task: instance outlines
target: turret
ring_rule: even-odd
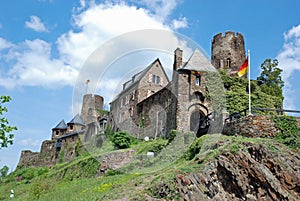
[[[103,110],[103,97],[98,95],[89,94],[85,94],[87,95],[84,95],[83,100],[81,112],[81,116],[83,120],[84,123],[87,124],[94,122],[96,122],[98,117],[97,114],[97,109]]]
[[[62,120],[53,128],[52,129],[52,140],[54,140],[60,137],[66,133],[68,127],[65,122],[66,121]]]
[[[83,121],[83,120],[79,114],[77,114],[71,121],[67,123],[67,132],[69,133],[78,131],[82,131],[85,127],[85,125]]]
[[[239,33],[235,33],[231,31],[229,31],[225,33],[225,36],[222,35],[222,33],[216,34],[213,38],[212,42],[211,57],[211,63],[217,68],[225,69],[229,75],[235,76],[240,66],[242,65],[246,58],[245,52],[244,39],[243,35]]]

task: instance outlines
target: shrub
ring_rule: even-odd
[[[112,137],[112,143],[114,144],[116,148],[122,149],[129,148],[131,144],[133,141],[133,137],[129,135],[126,131],[118,131],[120,132],[116,132]]]
[[[200,151],[206,138],[206,136],[201,136],[200,138],[196,138],[194,142],[192,143],[187,152],[185,155],[185,158],[188,160],[190,160],[194,158]]]
[[[167,140],[160,138],[159,139],[153,140],[146,142],[148,141],[143,142],[143,147],[142,145],[138,151],[138,153],[142,153],[153,152],[157,153],[168,145],[168,140]]]
[[[176,136],[179,132],[176,130],[171,130],[167,138],[168,139],[168,143],[172,142]]]
[[[300,146],[300,142],[299,131],[298,123],[295,117],[289,116],[281,116],[273,118],[275,125],[280,131],[276,136],[277,139],[282,143],[292,148],[297,148]]]

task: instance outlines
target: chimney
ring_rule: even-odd
[[[177,48],[174,52],[174,59],[173,70],[175,71],[180,68],[182,67],[182,55],[183,51],[179,48]]]

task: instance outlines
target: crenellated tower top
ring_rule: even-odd
[[[244,39],[243,35],[240,33],[236,33],[232,31],[227,31],[224,36],[221,32],[217,34],[213,37],[212,43],[211,56],[211,62],[216,68],[220,68],[225,69],[229,75],[235,76],[240,66],[242,65],[246,58],[245,50]]]

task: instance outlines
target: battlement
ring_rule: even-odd
[[[224,35],[222,32],[221,32],[217,34],[213,37],[212,43],[215,44],[213,43],[219,42],[221,41],[230,39],[235,38],[240,40],[244,40],[243,35],[240,33],[239,32],[227,31],[227,33],[226,31]]]

